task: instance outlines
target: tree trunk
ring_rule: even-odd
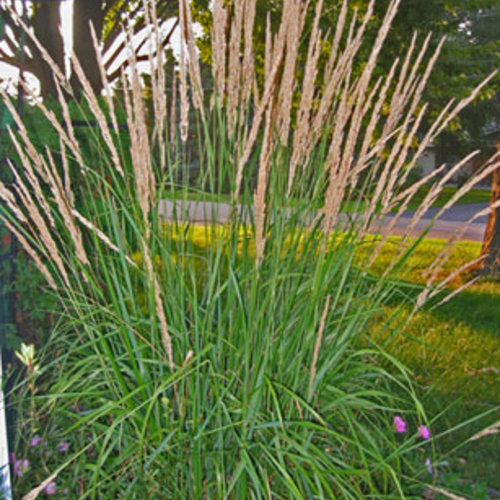
[[[490,212],[482,247],[481,254],[486,256],[481,267],[481,273],[487,275],[493,275],[500,276],[500,206]],[[491,200],[490,204],[500,201],[500,164],[493,173]],[[500,162],[500,138],[497,142],[497,148],[498,152],[494,161]]]
[[[61,25],[60,2],[56,1],[51,1],[47,2],[38,2],[34,3],[34,8],[33,25],[35,34],[44,48],[45,48],[55,63],[61,70],[64,74],[64,43],[61,31]],[[56,89],[53,70],[44,60],[41,54],[37,52],[33,56],[30,67],[33,71],[34,75],[39,79],[41,87],[41,95],[45,97],[56,94]]]
[[[100,39],[103,27],[105,12],[102,7],[102,0],[74,0],[73,13],[73,49],[93,90],[99,95],[103,87],[103,84],[98,66],[97,59],[92,39],[90,27],[91,22],[98,39]],[[70,82],[77,96],[81,91],[81,84],[73,71]]]

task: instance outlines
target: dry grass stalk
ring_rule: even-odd
[[[374,155],[378,153],[379,149],[385,141],[386,136],[382,135],[382,142],[380,139],[376,140],[375,133],[380,117],[382,107],[385,102],[388,91],[393,81],[396,69],[399,64],[399,59],[396,59],[384,81],[383,85],[378,91],[380,79],[374,87],[378,93],[378,98],[371,112],[370,119],[365,132],[363,142],[360,150],[358,163],[353,167],[351,177],[351,188],[355,187],[358,181],[360,174],[370,165],[369,161]]]
[[[65,127],[64,131],[58,130],[60,126],[59,122],[48,109],[46,115],[51,123],[58,131],[60,140],[64,142],[74,156],[77,162],[81,167],[85,176],[84,164],[85,165],[78,141],[77,141],[68,105],[62,91],[60,84],[56,80],[56,86],[58,94],[58,101],[61,106]],[[40,107],[44,107],[42,103]]]
[[[15,197],[11,190],[6,187],[4,183],[0,181],[0,197],[6,204],[9,209],[15,216],[19,221],[23,223],[27,223],[28,221],[20,208],[17,204]]]
[[[73,207],[68,199],[65,195],[65,191],[50,150],[46,147],[46,154],[49,161],[50,168],[45,169],[49,180],[50,188],[66,227],[73,241],[75,248],[75,254],[78,260],[84,265],[88,265],[89,261],[86,252],[84,248],[82,235],[80,230],[76,225],[72,211]]]
[[[442,495],[449,500],[467,500],[465,497],[459,496],[452,493],[447,490],[432,485],[426,484],[426,488],[434,493],[440,494]]]
[[[227,68],[228,72],[227,79],[227,108],[228,132],[232,134],[236,125],[240,93],[242,67],[240,50],[243,25],[243,19],[245,12],[245,0],[235,0],[233,3],[233,13],[230,31],[229,51]]]
[[[438,254],[427,270],[428,278],[425,289],[418,295],[414,311],[415,313],[420,307],[441,290],[453,279],[461,272],[477,263],[485,258],[485,256],[481,256],[477,259],[465,264],[464,266],[447,277],[433,287],[437,280],[438,275],[442,270],[443,265],[449,257],[457,242],[470,225],[477,219],[489,214],[493,210],[497,209],[500,205],[500,200],[485,209],[478,212],[461,226],[461,228],[453,237],[448,240],[446,244]]]
[[[332,142],[328,156],[329,172],[328,188],[325,197],[324,213],[325,217],[324,224],[324,229],[327,233],[332,229],[334,221],[338,214],[343,196],[347,188],[350,174],[355,168],[353,164],[354,151],[361,135],[362,122],[371,105],[374,94],[366,95],[378,57],[398,7],[399,1],[395,0],[390,4],[378,33],[368,61],[359,79],[350,89],[346,88],[345,94],[349,97],[343,96],[341,107],[336,114],[334,137],[337,139]],[[373,8],[373,2],[370,2],[363,22],[356,36],[364,32]],[[344,130],[349,122],[349,129]],[[343,151],[341,146],[344,142]]]
[[[468,288],[480,280],[481,276],[476,276],[459,287],[446,295],[441,301],[436,304],[433,308],[439,307],[446,303],[466,289]],[[470,262],[460,268],[460,272],[463,272],[471,267],[473,264],[478,263],[484,259],[480,258]],[[433,297],[434,291],[429,297],[429,299]],[[442,291],[442,288],[439,290]]]
[[[255,65],[253,49],[253,35],[256,10],[256,4],[257,0],[246,0],[244,26],[244,48],[242,66],[242,76],[243,76],[241,97],[240,106],[243,110],[247,109],[252,93],[252,87],[255,80]],[[242,112],[242,121],[244,121],[244,115]]]
[[[256,110],[250,129],[245,136],[242,146],[242,152],[237,161],[236,177],[235,184],[235,190],[233,194],[233,199],[239,195],[243,178],[244,168],[249,158],[260,130],[260,126],[265,112],[271,101],[277,88],[280,69],[282,64],[284,47],[284,34],[282,29],[278,34],[276,38],[273,50],[275,56],[270,66],[268,76],[265,80],[265,85],[262,97]],[[272,51],[269,46],[269,53]]]
[[[176,118],[177,114],[177,110],[176,106],[177,102],[177,74],[178,73],[174,72],[172,82],[172,94],[170,114],[170,147],[173,148],[175,147],[176,139],[176,133],[177,129],[176,124],[177,120]]]
[[[22,29],[24,33],[28,36],[40,52],[44,61],[48,64],[56,78],[68,94],[72,94],[72,90],[64,74],[64,69],[59,67],[54,61],[30,28],[24,22],[15,10],[14,5],[7,4],[7,8],[15,21]]]
[[[54,280],[46,266],[43,263],[37,251],[29,244],[27,240],[24,236],[18,229],[15,225],[11,224],[6,218],[0,215],[0,219],[10,231],[14,234],[24,250],[33,260],[36,266],[45,278],[48,284],[53,290],[57,290],[57,286]]]
[[[49,222],[52,227],[56,226],[49,207],[44,195],[38,178],[33,170],[30,161],[24,153],[24,152],[16,137],[11,129],[9,129],[10,138],[15,147],[18,155],[25,170],[25,176],[33,190],[35,198],[46,215]],[[40,155],[37,154],[34,160],[37,164],[39,168],[44,168],[44,162]],[[15,170],[14,166],[9,160],[9,163],[11,170]],[[45,170],[42,177],[47,181]],[[24,195],[28,195],[26,190]],[[15,174],[17,177],[17,172]]]
[[[159,149],[160,165],[162,172],[165,168],[166,157],[165,144],[165,129],[167,113],[167,105],[165,89],[165,75],[163,50],[157,50],[162,46],[160,32],[160,28],[156,12],[156,6],[154,2],[150,2],[143,0],[143,7],[145,14],[145,19],[146,25],[152,27],[147,35],[149,43],[148,58],[151,82],[151,90],[153,106],[154,125],[151,143],[157,142]]]
[[[74,51],[72,51],[71,58],[72,66],[83,88],[83,93],[91,111],[98,124],[104,140],[110,152],[112,162],[116,170],[121,176],[125,176],[121,163],[119,155],[113,140],[107,120],[98,102],[95,94],[89,81],[86,76]]]
[[[66,151],[65,146],[61,138],[60,139],[60,155],[62,163],[63,168],[64,184],[64,192],[70,206],[74,206],[74,195],[71,186],[71,182],[70,169]]]
[[[277,119],[278,135],[282,144],[286,145],[288,141],[291,120],[292,100],[296,83],[296,66],[298,58],[300,37],[303,30],[303,24],[305,20],[305,11],[307,11],[307,2],[300,0],[289,0],[284,2],[283,11],[283,21],[287,26],[285,39],[286,43],[286,50],[277,107]],[[288,21],[288,18],[295,19],[295,22]]]
[[[332,231],[335,221],[340,208],[343,196],[343,186],[337,182],[338,176],[338,172],[341,162],[339,152],[345,133],[344,129],[349,119],[350,114],[348,110],[348,93],[346,90],[342,96],[337,115],[337,119],[334,124],[334,128],[330,145],[324,169],[328,169],[328,184],[325,196],[325,202],[322,211],[324,217],[323,224],[323,229],[326,235]],[[349,84],[350,75],[348,75],[346,86],[350,85]]]
[[[404,87],[398,101],[394,103],[395,108],[390,110],[385,128],[388,132],[392,128],[387,128],[387,123],[394,125],[402,118],[406,102],[411,102],[409,109],[406,112],[406,117],[404,120],[406,129],[415,114],[421,100],[423,92],[440,53],[444,42],[444,37],[440,42],[429,62],[417,86],[413,84],[417,70],[427,50],[430,38],[427,37],[421,49],[413,66],[413,70],[408,78],[407,82],[401,79],[397,82],[405,83]],[[406,175],[400,176],[400,171],[405,164],[408,153],[414,139],[418,131],[426,109],[426,104],[421,108],[413,127],[408,135],[404,137],[404,141],[398,142],[398,147],[394,146],[390,153],[389,160],[385,163],[384,182],[380,184],[384,188],[385,194],[382,200],[382,213],[389,212],[392,207],[390,203],[396,182],[402,177],[406,179],[412,167],[406,167]],[[385,172],[390,172],[390,175],[385,175]],[[397,159],[396,163],[393,167],[393,162]],[[386,177],[388,181],[386,185],[385,181]]]
[[[37,486],[25,495],[23,496],[22,500],[36,500],[41,493],[43,493],[44,489],[52,482],[57,478],[59,472],[55,472],[48,477]]]
[[[17,110],[13,105],[10,97],[6,93],[4,89],[0,88],[0,96],[2,97],[2,101],[6,106],[14,121],[17,128],[17,132],[22,140],[25,149],[28,156],[33,160],[35,168],[37,168],[38,173],[43,177],[43,168],[41,165],[42,160],[41,158],[29,137],[27,130]],[[11,138],[13,134],[9,131]]]
[[[142,244],[144,260],[149,280],[153,287],[154,293],[156,312],[160,324],[161,336],[165,349],[170,369],[174,372],[175,366],[173,356],[173,350],[171,337],[169,333],[168,326],[161,296],[161,289],[156,275],[154,269],[148,246],[147,241],[143,240]]]
[[[402,244],[408,239],[410,234],[423,217],[426,212],[433,204],[437,199],[442,190],[448,181],[465,165],[475,156],[477,155],[478,151],[470,154],[444,174],[440,180],[433,185],[419,205],[408,225],[402,240]],[[442,206],[434,216],[435,221],[449,208],[482,179],[491,173],[494,169],[491,165],[481,172],[471,178],[460,188],[456,192],[445,205]],[[468,226],[466,222],[458,233],[463,233]],[[456,237],[451,239],[455,241]]]
[[[343,0],[335,28],[335,32],[331,47],[330,52],[329,58],[325,66],[324,74],[328,75],[332,74],[333,68],[339,54],[339,49],[342,36],[344,32],[345,25],[347,20],[348,8],[348,0]],[[318,14],[321,15],[321,9]]]
[[[92,38],[94,50],[95,52],[101,79],[103,85],[106,102],[109,110],[112,123],[114,131],[118,132],[119,128],[113,99],[111,87],[105,70],[105,66],[102,51],[97,37],[95,31],[93,24],[90,25],[90,30]]]
[[[212,68],[215,86],[216,99],[221,105],[225,94],[226,82],[226,31],[225,33],[228,18],[228,14],[224,0],[214,0],[212,9],[213,11],[213,22],[211,42],[212,42]]]
[[[9,161],[9,165],[14,176],[14,189],[17,193],[20,200],[20,204],[25,210],[25,214],[28,219],[31,234],[38,239],[43,248],[43,254],[47,255],[53,262],[57,268],[65,284],[69,287],[69,281],[67,272],[56,243],[53,238],[50,230],[36,203],[33,199],[29,191],[19,175],[15,166]]]
[[[475,434],[470,438],[469,437],[468,441],[474,441],[486,436],[500,433],[500,421],[496,422],[485,429]]]
[[[431,186],[428,192],[415,211],[410,220],[405,226],[405,231],[400,240],[395,253],[401,253],[410,239],[413,231],[428,210],[436,200],[446,183],[458,171],[478,153],[473,152],[453,167]],[[370,266],[375,260],[386,241],[399,220],[403,215],[408,205],[422,183],[417,183],[409,189],[407,197],[399,208],[396,214],[390,220],[386,227],[385,233],[374,250],[369,261]],[[427,181],[436,176],[447,166],[443,165],[426,177]],[[388,276],[396,262],[394,262],[385,269],[384,276]],[[382,221],[386,214],[379,219]]]
[[[308,396],[309,401],[312,397],[313,391],[314,381],[316,377],[316,368],[322,341],[326,322],[327,315],[330,307],[331,295],[328,295],[325,304],[319,326],[317,337],[314,348],[313,356],[311,364],[311,369],[309,381]]]
[[[265,121],[265,126],[263,140],[260,154],[257,187],[254,196],[255,228],[255,243],[257,262],[261,261],[264,255],[265,245],[266,239],[265,235],[266,205],[266,196],[271,165],[272,139],[273,106],[271,102],[266,112]]]
[[[400,178],[392,180],[392,186],[400,185],[402,179],[406,180],[408,174],[414,167],[418,159],[425,150],[446,127],[455,116],[476,97],[479,92],[491,79],[496,73],[495,71],[479,84],[469,96],[461,100],[453,107],[453,100],[447,104],[424,137],[409,163],[405,168],[406,170]],[[435,200],[443,188],[445,183],[473,157],[478,152],[474,152],[456,165],[445,174],[441,180],[433,185],[418,208],[407,227],[400,244],[401,248],[405,245],[410,235],[425,213]],[[387,189],[385,180],[389,171],[386,169],[382,177],[378,177],[376,192],[372,199],[369,207],[364,214],[364,221],[363,232],[368,230],[383,189]],[[372,255],[370,262],[374,261],[392,229],[404,212],[401,208],[390,222],[386,234],[380,241]],[[386,215],[391,210],[401,201],[402,196],[392,192],[386,194],[384,211],[382,215]],[[453,198],[453,203],[479,181],[483,173],[472,179]],[[404,190],[407,198],[406,206],[412,196],[416,193],[416,189]],[[425,79],[429,76],[430,69],[435,63],[434,56],[427,66]],[[414,89],[415,94],[420,95],[424,87],[417,85]],[[416,106],[416,100],[408,112],[407,117]],[[411,132],[416,136],[416,128]],[[378,170],[375,166],[374,173]],[[380,158],[377,164],[381,164]]]
[[[180,108],[180,135],[181,141],[185,143],[188,137],[189,117],[189,107],[188,90],[187,75],[186,52],[185,44],[181,38],[180,50],[179,69],[179,76]],[[182,27],[185,23],[185,11],[182,7],[179,11],[180,24]]]
[[[179,13],[181,32],[181,45],[186,45],[188,52],[188,66],[193,97],[193,106],[203,115],[204,113],[204,91],[203,91],[201,75],[196,49],[196,43],[193,31],[193,23],[191,17],[191,11],[187,0],[180,0],[179,7]]]
[[[497,201],[486,208],[478,212],[466,222],[462,224],[460,229],[456,232],[454,236],[448,240],[447,244],[442,249],[428,268],[427,272],[430,276],[430,277],[426,285],[430,287],[434,283],[443,263],[445,262],[451,253],[456,243],[462,236],[471,224],[476,220],[481,217],[489,215],[491,211],[495,210],[496,208],[500,206],[500,201]]]
[[[120,248],[112,242],[110,238],[100,229],[94,224],[86,218],[79,212],[75,209],[72,209],[71,212],[74,217],[85,227],[93,233],[108,247],[112,250],[117,253],[121,253]],[[129,256],[125,255],[125,260],[134,267],[136,267],[136,264]]]
[[[134,130],[136,137],[138,150],[135,156],[137,163],[132,163],[136,183],[138,191],[142,192],[143,198],[139,197],[139,201],[142,211],[143,219],[148,226],[149,222],[148,219],[150,213],[156,202],[156,180],[151,157],[151,149],[146,119],[146,114],[142,95],[142,91],[135,53],[132,49],[129,53],[129,64],[131,71],[131,79],[132,83],[131,90],[133,109],[133,113],[132,117]]]
[[[315,90],[315,84],[318,71],[318,63],[321,52],[321,31],[319,28],[319,22],[322,10],[323,0],[320,0],[317,5],[308,47],[300,102],[297,114],[297,127],[293,136],[293,145],[289,168],[287,195],[291,195],[297,167],[304,157],[307,146],[309,131],[309,124]]]
[[[129,51],[129,66],[131,70],[131,86],[129,86],[128,80],[123,71],[121,76],[126,114],[127,126],[129,131],[131,147],[130,151],[137,193],[137,197],[148,236],[150,227],[149,216],[156,201],[156,180],[151,159],[150,146],[146,121],[146,116],[135,55],[133,51]]]

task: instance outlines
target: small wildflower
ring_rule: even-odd
[[[16,460],[14,452],[10,452],[9,455],[9,462],[12,464],[14,464]]]
[[[35,435],[31,440],[30,443],[30,447],[35,447],[43,441],[43,440],[39,435]]]
[[[15,461],[14,466],[14,471],[16,476],[21,478],[24,474],[29,468],[29,461],[26,459],[20,459]]]
[[[45,494],[50,495],[54,495],[56,492],[56,484],[54,481],[50,481],[45,487],[43,491]]]
[[[429,439],[431,435],[430,431],[428,427],[424,425],[418,427],[418,436],[424,439]]]
[[[426,458],[425,463],[426,468],[430,475],[433,475],[434,473],[431,460],[429,459],[431,458]]]
[[[20,351],[15,351],[16,355],[19,359],[27,368],[30,376],[36,375],[40,373],[40,368],[38,363],[36,359],[35,349],[35,345],[27,345],[22,342]]]
[[[63,441],[57,445],[57,450],[62,453],[66,452],[69,448],[69,443],[65,441]]]
[[[406,422],[399,416],[395,416],[394,419],[394,423],[395,429],[397,433],[402,433],[406,432]]]
[[[69,493],[69,489],[67,488],[64,489],[59,492],[63,495],[68,495]]]

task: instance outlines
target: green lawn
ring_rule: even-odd
[[[442,439],[441,446],[446,450],[451,450],[463,443],[473,434],[498,419],[500,396],[499,370],[500,336],[500,280],[484,280],[471,286],[438,308],[433,309],[429,307],[421,311],[411,320],[405,333],[389,340],[389,350],[413,371],[414,379],[426,389],[426,401],[430,415],[436,415],[446,410],[444,417],[437,422],[435,431],[444,432],[484,412],[493,411],[488,416],[454,432]],[[491,435],[469,443],[451,452],[448,459],[452,468],[459,476],[475,483],[482,482],[495,489],[500,489],[500,478],[498,474],[498,452],[500,441],[498,435]],[[426,240],[409,262],[411,268],[406,279],[413,283],[424,283],[423,273],[444,243],[438,240]],[[443,274],[459,267],[479,255],[480,243],[462,242],[457,245]],[[379,260],[380,267],[388,259],[393,251],[389,242]],[[466,277],[455,280],[449,287],[454,288],[461,286]]]
[[[488,203],[490,200],[491,193],[489,189],[485,188],[473,188],[456,202],[456,204],[483,203]],[[452,186],[445,186],[432,206],[435,207],[439,207],[444,206],[457,191],[457,188]],[[429,191],[429,187],[424,187],[419,190],[410,204],[408,209],[416,209],[420,204]]]

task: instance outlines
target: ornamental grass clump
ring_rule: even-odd
[[[57,132],[58,142],[54,147],[36,148],[27,127],[6,94],[2,96],[18,127],[9,133],[18,155],[11,163],[12,183],[0,183],[1,217],[60,300],[61,309],[41,363],[32,407],[19,398],[19,413],[35,434],[17,433],[18,449],[49,430],[59,443],[56,454],[41,458],[37,469],[29,471],[32,484],[15,483],[20,494],[37,484],[65,484],[71,498],[399,498],[420,492],[427,475],[425,460],[414,456],[422,442],[397,439],[392,417],[398,412],[420,423],[429,422],[406,369],[369,338],[372,330],[400,332],[404,325],[399,314],[386,315],[384,305],[397,301],[421,307],[436,288],[434,282],[451,245],[430,268],[428,285],[410,293],[401,285],[408,261],[420,241],[411,238],[411,231],[461,163],[440,177],[440,168],[409,187],[406,181],[422,152],[488,81],[463,101],[450,102],[428,130],[421,129],[427,107],[420,98],[439,51],[428,55],[429,38],[414,37],[409,51],[383,76],[375,77],[375,68],[400,1],[391,1],[366,60],[361,52],[375,2],[371,1],[363,18],[350,17],[344,1],[336,27],[326,34],[320,29],[323,1],[284,0],[282,19],[275,30],[268,18],[262,79],[259,75],[254,44],[255,0],[213,1],[212,80],[208,86],[201,76],[188,1],[179,1],[181,40],[179,66],[173,79],[175,92],[168,94],[162,49],[150,53],[150,101],[146,101],[137,62],[129,51],[129,73],[122,72],[118,99],[102,71],[104,97],[95,95],[74,55],[71,63],[80,83],[80,101],[61,71],[53,71],[60,99],[51,107],[33,96],[47,126]],[[386,216],[396,210],[390,224],[400,217],[423,183],[431,187],[386,268],[377,279],[370,269],[387,236],[378,236]],[[215,202],[199,206],[206,211],[202,225],[194,227],[188,195],[194,190],[209,194]],[[143,2],[152,47],[160,40],[154,2]],[[74,128],[70,114],[75,105],[91,126],[83,134]],[[462,188],[452,202],[495,168],[490,165]],[[191,157],[196,157],[199,167],[193,175],[185,175]],[[356,209],[349,217],[342,211],[347,201]],[[312,16],[312,30],[305,30],[305,16]],[[326,46],[331,47],[326,62],[320,56]],[[174,209],[168,216],[165,207],[169,199]],[[305,60],[298,49],[307,44]]]

